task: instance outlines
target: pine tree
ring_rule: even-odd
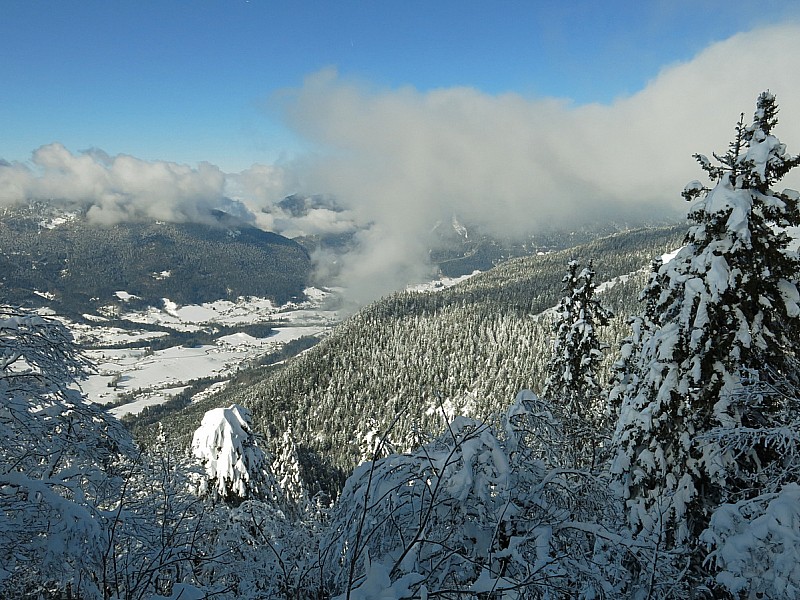
[[[563,423],[566,435],[574,442],[571,460],[574,466],[591,466],[594,462],[594,451],[599,443],[598,427],[600,423],[600,399],[603,388],[597,379],[597,372],[603,357],[602,346],[596,334],[595,325],[606,325],[612,316],[594,296],[596,286],[594,282],[595,273],[590,260],[589,265],[579,271],[579,263],[573,260],[568,263],[568,270],[563,279],[565,293],[557,307],[554,328],[556,335],[543,393],[544,397],[564,410]]]
[[[276,458],[272,465],[272,469],[277,486],[282,496],[283,503],[288,512],[293,515],[305,508],[308,502],[308,495],[302,477],[302,471],[294,436],[290,425],[283,435],[279,450]]]
[[[269,468],[269,458],[260,446],[258,438],[253,430],[251,414],[247,408],[234,404],[226,408],[216,408],[206,412],[199,428],[195,431],[192,442],[192,452],[202,463],[207,475],[200,481],[199,494],[232,503],[235,505],[248,498],[265,499],[274,485]]]
[[[785,394],[764,393],[764,388],[797,384],[794,347],[800,338],[800,296],[797,285],[799,259],[786,251],[789,239],[783,228],[800,224],[797,192],[771,189],[800,159],[790,155],[772,132],[777,122],[775,97],[767,91],[759,96],[753,124],[745,128],[741,119],[727,153],[715,165],[702,154],[695,157],[715,184],[711,190],[696,181],[687,185],[682,196],[696,202],[689,211],[690,226],[685,245],[671,261],[656,267],[643,295],[648,301],[645,314],[634,322],[637,329],[623,353],[617,391],[619,421],[612,441],[617,452],[611,469],[627,502],[629,524],[636,533],[655,535],[666,548],[685,548],[694,558],[691,566],[701,570],[702,558],[697,542],[716,506],[756,491],[761,470],[781,459],[764,443],[737,449],[721,442],[720,431],[742,432],[777,424],[786,417]]]

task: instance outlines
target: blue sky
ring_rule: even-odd
[[[97,147],[112,155],[128,154],[147,160],[164,160],[193,165],[206,160],[229,172],[294,156],[311,142],[301,140],[281,115],[280,90],[302,88],[305,78],[326,67],[335,66],[341,78],[378,90],[394,90],[408,86],[421,92],[466,85],[491,96],[513,91],[527,98],[563,98],[575,105],[610,102],[639,92],[666,67],[689,60],[705,48],[742,30],[799,19],[800,5],[784,1],[565,1],[425,2],[279,1],[74,1],[6,0],[0,7],[0,159],[25,162],[38,147],[58,141],[74,152]]]

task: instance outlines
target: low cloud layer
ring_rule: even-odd
[[[111,157],[98,149],[75,154],[57,142],[42,147],[34,152],[30,164],[12,163],[0,166],[0,204],[11,204],[29,200],[53,200],[87,206],[89,219],[99,224],[111,224],[123,221],[154,219],[170,221],[194,221],[206,218],[210,210],[219,206],[224,193],[225,175],[215,166],[203,162],[195,170],[185,165],[159,161],[146,161],[125,155]]]
[[[543,229],[577,226],[605,218],[632,223],[648,217],[686,213],[680,193],[685,183],[702,175],[691,156],[695,153],[724,152],[741,111],[749,122],[757,95],[768,88],[776,94],[782,111],[777,133],[792,153],[800,152],[800,80],[796,76],[796,57],[800,52],[800,25],[786,25],[740,34],[710,47],[689,62],[666,67],[642,91],[608,105],[575,106],[567,100],[524,97],[516,94],[488,95],[468,87],[421,92],[413,88],[383,89],[339,77],[333,68],[311,75],[299,89],[281,91],[276,100],[286,122],[319,152],[281,166],[255,165],[242,173],[226,174],[213,165],[188,166],[123,156],[110,157],[99,151],[74,153],[56,143],[38,149],[29,164],[0,162],[0,203],[56,198],[91,206],[88,217],[100,223],[149,218],[178,221],[197,220],[230,197],[240,200],[258,226],[291,235],[358,231],[357,247],[338,267],[344,282],[362,302],[428,273],[427,252],[432,225],[458,217],[462,222],[479,224],[490,233],[515,236]],[[345,211],[316,207],[302,215],[289,214],[276,204],[292,193],[332,195]],[[800,187],[797,177],[786,184]]]
[[[769,87],[777,96],[782,110],[778,134],[792,152],[800,152],[800,80],[796,76],[796,57],[800,51],[800,25],[787,25],[741,34],[712,46],[687,63],[668,66],[640,92],[607,105],[574,106],[567,101],[548,98],[527,98],[514,94],[491,96],[469,88],[435,90],[423,93],[411,88],[383,90],[340,78],[333,69],[311,75],[302,87],[283,96],[285,115],[294,128],[322,149],[317,161],[302,164],[302,178],[311,188],[331,193],[376,227],[362,238],[362,253],[351,256],[345,267],[345,279],[370,285],[369,292],[392,289],[397,282],[414,275],[427,228],[438,220],[448,221],[454,213],[463,221],[482,224],[491,233],[517,235],[545,227],[570,227],[602,219],[633,221],[658,215],[686,213],[680,193],[685,183],[702,175],[691,155],[725,151],[741,111],[750,121],[758,94]]]

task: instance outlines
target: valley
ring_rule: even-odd
[[[165,298],[161,308],[149,307],[143,310],[122,311],[112,320],[106,316],[85,314],[81,323],[63,319],[94,365],[94,370],[80,386],[91,401],[108,407],[109,412],[119,418],[140,413],[144,408],[161,404],[195,384],[202,388],[196,395],[201,398],[224,387],[230,375],[246,367],[264,356],[277,352],[290,342],[305,338],[312,344],[343,317],[337,308],[337,291],[307,288],[304,292],[307,299],[278,306],[264,298],[240,298],[235,301],[221,300],[195,305],[179,306]]]
[[[795,50],[800,50],[800,2],[438,3],[247,2],[5,2],[3,6],[0,186],[0,600],[633,600],[800,598],[800,171],[800,91]]]
[[[197,402],[224,390],[233,374],[257,364],[266,356],[274,356],[291,342],[304,340],[301,349],[314,345],[348,314],[341,309],[341,288],[311,288],[304,289],[305,300],[277,306],[268,299],[251,297],[181,306],[167,299],[162,300],[162,306],[124,312],[114,309],[110,312],[119,313],[114,320],[100,315],[82,314],[84,322],[78,323],[62,318],[95,367],[80,387],[90,401],[106,407],[116,418],[135,417],[144,409],[162,404],[188,389],[194,389],[190,401]],[[407,287],[410,292],[432,292],[444,290],[472,276],[466,275],[455,278],[444,278]],[[200,342],[185,334],[200,334],[204,339]],[[118,291],[117,297],[125,298],[131,295]]]

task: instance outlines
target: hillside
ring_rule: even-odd
[[[328,485],[322,478],[349,471],[372,451],[370,439],[392,425],[390,437],[396,450],[405,451],[423,439],[427,432],[439,432],[444,424],[442,413],[484,416],[505,406],[521,388],[540,389],[543,380],[542,369],[549,359],[551,331],[547,310],[557,303],[561,293],[561,281],[568,259],[594,260],[598,282],[620,278],[599,296],[617,315],[610,325],[599,332],[614,347],[627,334],[626,315],[639,310],[637,299],[643,284],[643,273],[631,278],[626,276],[649,265],[651,259],[680,246],[686,228],[646,229],[608,237],[564,251],[516,259],[445,290],[433,293],[401,292],[368,306],[336,328],[325,340],[290,362],[284,368],[248,385],[233,385],[216,396],[194,406],[171,423],[176,437],[187,439],[205,409],[237,402],[252,409],[256,426],[272,440],[278,440],[290,424],[305,460],[306,479]]]
[[[52,218],[35,207],[13,210],[5,209],[0,225],[0,293],[6,303],[37,307],[45,304],[61,315],[78,315],[120,301],[116,294],[121,291],[131,307],[141,304],[159,305],[162,298],[185,304],[249,296],[267,297],[281,304],[302,294],[311,273],[311,263],[307,253],[299,244],[279,235],[263,231],[248,225],[221,218],[208,224],[151,222],[145,223],[124,223],[101,228],[78,216]]]

